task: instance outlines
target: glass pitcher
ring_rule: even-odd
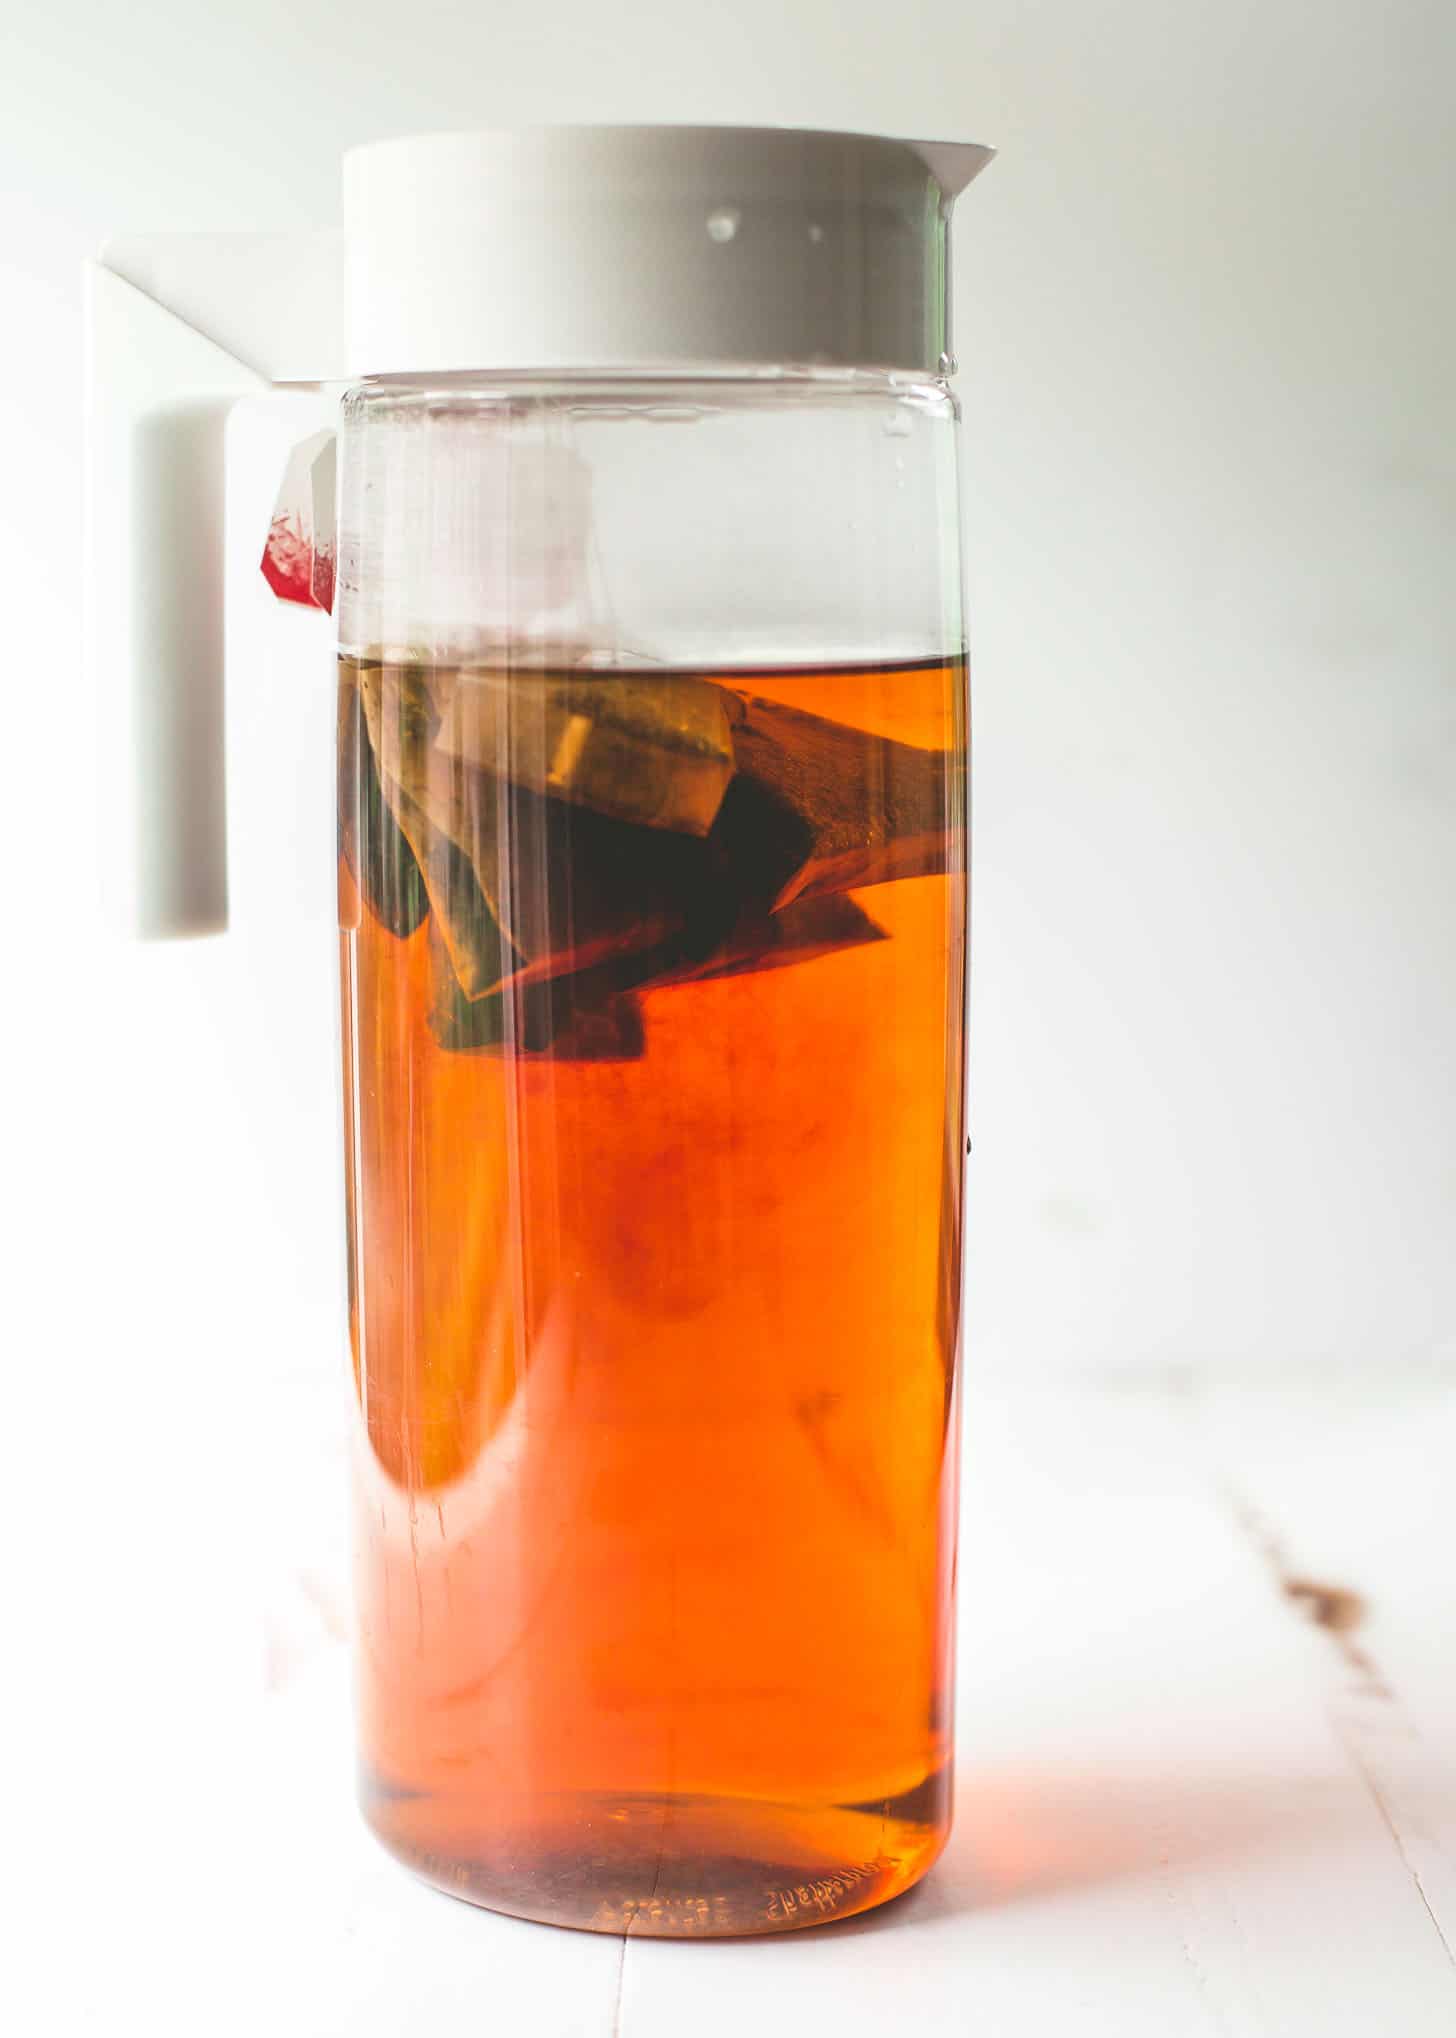
[[[968,734],[947,282],[950,203],[990,151],[847,135],[663,128],[542,130],[379,143],[346,159],[344,248],[350,358],[337,438],[338,856],[349,1325],[356,1403],[357,1656],[363,1809],[385,1845],[447,1891],[523,1917],[618,1932],[713,1936],[793,1928],[854,1914],[911,1886],[948,1834],[962,1204]]]

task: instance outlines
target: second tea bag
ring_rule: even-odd
[[[944,874],[949,864],[951,819],[960,800],[956,764],[948,753],[894,741],[771,699],[735,692],[727,694],[737,769],[735,799],[753,790],[759,797],[752,827],[738,826],[744,854],[756,858],[774,889],[771,904],[778,908],[806,895],[841,893],[900,879]]]

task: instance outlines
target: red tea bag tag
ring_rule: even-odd
[[[261,562],[262,574],[279,599],[331,613],[334,593],[336,549],[335,495],[336,439],[332,430],[314,434],[293,449],[283,476]]]

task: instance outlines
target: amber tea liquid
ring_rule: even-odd
[[[865,1909],[916,1882],[943,1847],[948,1820],[961,1182],[965,890],[964,669],[961,660],[859,669],[628,674],[479,671],[344,658],[340,692],[340,870],[351,1331],[358,1400],[359,1655],[364,1808],[384,1844],[446,1890],[528,1918],[619,1932],[709,1936],[810,1925]]]

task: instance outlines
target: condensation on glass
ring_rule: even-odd
[[[922,1876],[947,1835],[962,1182],[967,727],[952,398],[943,384],[857,371],[665,381],[404,381],[361,388],[344,405],[340,559],[339,842],[351,1330],[359,1415],[356,1489],[363,1798],[372,1826],[394,1851],[451,1892],[528,1917],[604,1930],[704,1936],[791,1928],[855,1913]]]

